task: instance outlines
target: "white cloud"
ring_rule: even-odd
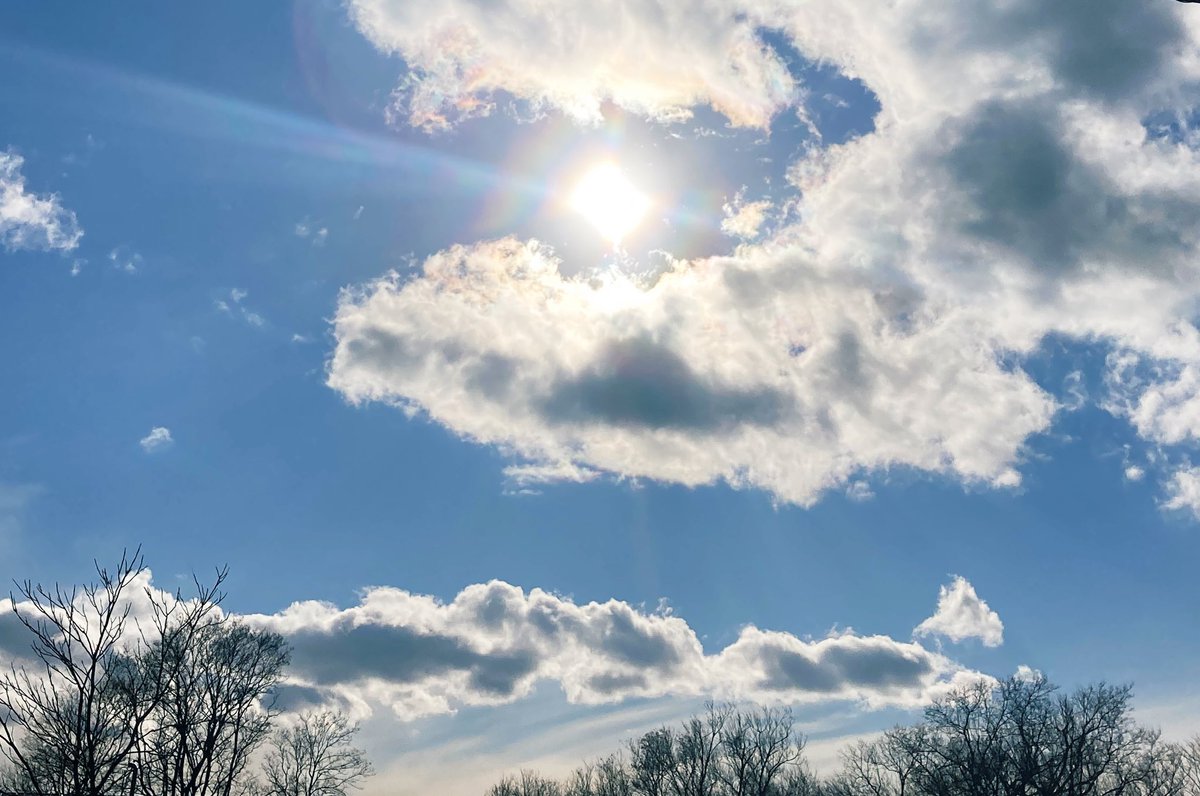
[[[981,676],[916,643],[846,632],[815,641],[746,626],[735,641],[716,653],[705,653],[694,631],[677,615],[648,612],[619,601],[580,604],[536,588],[528,592],[499,581],[464,588],[449,604],[394,588],[367,589],[358,605],[344,610],[325,603],[296,603],[280,614],[246,616],[246,622],[285,634],[293,648],[293,683],[280,695],[286,704],[311,704],[330,700],[365,713],[374,705],[388,706],[404,719],[449,712],[464,706],[508,703],[528,695],[539,682],[557,683],[573,704],[597,704],[659,696],[715,696],[780,704],[848,700],[878,707],[919,705],[957,684]]]
[[[862,468],[902,464],[985,482],[1005,477],[1026,436],[1047,426],[1055,405],[1026,375],[1000,367],[994,352],[975,343],[981,331],[971,319],[951,316],[918,326],[903,317],[920,307],[916,293],[898,287],[885,292],[862,275],[807,259],[796,252],[748,251],[738,257],[680,264],[647,289],[618,274],[601,283],[562,277],[552,252],[537,244],[506,240],[446,251],[427,260],[422,277],[407,282],[393,276],[344,295],[335,318],[336,347],[328,383],[352,401],[381,400],[415,407],[474,441],[499,445],[535,463],[565,462],[626,476],[702,484],[718,480],[767,489],[780,499],[806,504]]]
[[[940,635],[957,642],[970,638],[979,638],[985,646],[996,647],[1002,645],[1004,626],[998,614],[990,608],[987,603],[978,597],[974,588],[965,578],[956,575],[951,583],[940,588],[936,613],[919,624],[914,630],[914,636]]]
[[[1131,482],[1140,482],[1145,476],[1145,469],[1138,465],[1127,465],[1124,470],[1124,475],[1125,479]]]
[[[251,310],[243,303],[250,294],[246,289],[234,288],[229,291],[229,301],[218,299],[214,300],[214,306],[219,312],[234,317],[239,315],[248,324],[257,328],[261,328],[267,325],[266,319],[259,313]]]
[[[127,245],[122,245],[112,249],[109,253],[108,258],[114,268],[128,274],[135,274],[142,268],[144,259],[141,254],[135,251]]]
[[[743,193],[739,192],[732,201],[723,205],[724,218],[721,223],[721,231],[727,235],[745,240],[753,240],[761,234],[774,206],[770,200],[745,201]]]
[[[873,499],[875,495],[869,483],[865,481],[855,481],[850,483],[846,490],[846,494],[848,498],[856,502],[864,502]]]
[[[1163,505],[1167,510],[1188,511],[1200,520],[1200,467],[1182,467],[1171,474],[1167,484],[1167,498]]]
[[[1121,0],[1016,1],[983,8],[951,0],[886,5],[867,13],[839,0],[721,2],[677,20],[658,0],[628,0],[566,15],[556,5],[510,0],[484,10],[478,3],[356,0],[354,21],[379,47],[402,55],[414,71],[408,109],[417,124],[435,127],[478,111],[498,89],[587,120],[606,98],[652,117],[675,116],[679,107],[713,103],[736,123],[759,124],[797,95],[791,79],[765,81],[776,56],[758,46],[736,50],[759,29],[771,29],[805,55],[863,80],[882,104],[874,132],[842,145],[807,151],[791,168],[797,220],[731,255],[679,263],[653,284],[562,267],[547,245],[509,239],[455,247],[432,256],[414,278],[388,277],[345,294],[337,311],[329,384],[352,401],[385,401],[432,418],[465,438],[513,453],[518,467],[560,465],[693,485],[719,481],[766,490],[779,500],[808,504],[860,474],[900,466],[996,486],[1017,487],[1028,439],[1049,429],[1057,409],[1091,401],[1129,418],[1140,434],[1160,445],[1194,445],[1200,438],[1200,335],[1191,321],[1200,290],[1200,153],[1187,140],[1148,135],[1140,120],[1159,110],[1185,111],[1200,102],[1200,17],[1171,2],[1136,8]],[[1117,350],[1104,395],[1088,395],[1073,381],[1051,396],[1021,369],[1051,334]],[[761,68],[736,68],[739,102],[723,103],[731,47]],[[588,44],[591,35],[605,36],[605,49]]]
[[[1024,664],[1020,664],[1014,674],[1015,679],[1025,682],[1035,682],[1044,678],[1044,676],[1041,671]]]
[[[334,704],[362,719],[373,715],[378,730],[389,716],[403,721],[448,714],[470,706],[491,707],[515,703],[532,695],[539,685],[560,691],[573,705],[613,705],[653,697],[675,698],[676,704],[640,705],[646,710],[686,712],[683,706],[703,698],[736,699],[768,704],[834,703],[847,709],[921,706],[958,686],[986,677],[914,642],[845,631],[814,640],[748,626],[724,649],[706,653],[693,629],[682,618],[617,601],[581,603],[538,589],[524,590],[500,581],[468,586],[448,602],[394,588],[367,588],[357,605],[343,609],[323,602],[300,602],[277,614],[227,615],[283,634],[294,650],[287,683],[278,690],[279,707],[285,711]],[[0,665],[28,654],[28,637],[6,600],[0,600]],[[149,616],[151,595],[170,602],[174,596],[155,587],[150,571],[144,571],[126,593],[132,620]],[[127,640],[136,642],[138,630],[133,620],[126,628]],[[80,597],[83,616],[90,611]]]
[[[39,195],[28,192],[22,172],[24,158],[10,150],[0,152],[0,243],[9,251],[25,249],[70,251],[76,248],[83,233],[73,212],[63,207],[57,194]]]
[[[354,0],[348,5],[356,26],[380,49],[403,57],[411,69],[408,82],[398,93],[398,112],[412,124],[430,130],[445,129],[458,119],[490,113],[497,91],[509,92],[539,108],[555,109],[583,122],[597,122],[603,101],[659,119],[687,118],[696,105],[711,105],[736,125],[765,127],[774,113],[792,103],[797,87],[781,56],[761,39],[752,3],[735,0],[710,0],[684,5],[666,0],[616,0],[610,3],[565,5],[534,0],[503,0],[489,4],[475,0]]]
[[[313,227],[307,219],[296,224],[294,228],[294,234],[298,237],[309,240],[313,246],[323,246],[328,238],[329,232],[328,228],[324,227]]]
[[[155,453],[171,446],[174,442],[169,428],[159,426],[153,428],[146,436],[139,440],[139,444],[146,453]]]

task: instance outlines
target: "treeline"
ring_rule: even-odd
[[[1166,743],[1157,731],[1140,726],[1133,720],[1130,687],[1098,684],[1064,694],[1041,677],[1015,677],[994,686],[983,682],[955,692],[927,708],[920,723],[896,728],[843,750],[840,771],[826,778],[816,776],[804,758],[805,738],[797,730],[790,710],[769,708],[753,710],[714,704],[677,727],[661,727],[628,742],[623,750],[578,769],[565,781],[554,781],[529,770],[504,779],[489,790],[487,796],[1200,796],[1200,737],[1187,744]]]
[[[97,566],[96,581],[78,588],[44,587],[28,582],[19,584],[11,607],[30,644],[0,675],[0,793],[59,796],[340,796],[372,773],[369,761],[353,744],[356,728],[343,715],[327,712],[302,714],[281,722],[272,694],[282,683],[291,655],[283,636],[243,625],[220,611],[226,572],[218,571],[210,584],[195,580],[195,594],[166,594],[144,585],[144,560],[138,553],[123,557],[114,570]]]

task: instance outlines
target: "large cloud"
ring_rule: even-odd
[[[795,84],[780,56],[763,42],[739,0],[702,0],[685,4],[661,0],[614,0],[587,4],[525,0],[355,0],[349,4],[355,23],[379,48],[402,55],[412,70],[407,91],[400,92],[401,111],[416,125],[430,129],[446,128],[456,119],[490,111],[493,93],[502,90],[541,106],[556,108],[582,121],[598,121],[605,100],[656,118],[680,118],[696,105],[712,105],[736,124],[762,127],[795,97]]]
[[[76,247],[83,233],[73,212],[63,207],[57,195],[40,196],[27,191],[22,170],[25,159],[11,151],[0,151],[0,244],[10,251],[21,249],[70,251]]]
[[[404,719],[447,713],[463,706],[507,704],[530,694],[538,683],[557,684],[573,704],[615,703],[639,697],[708,696],[772,703],[852,701],[875,707],[920,705],[965,681],[985,677],[918,643],[845,632],[814,640],[748,626],[725,648],[707,652],[687,621],[666,611],[651,612],[618,600],[582,604],[537,588],[527,591],[499,580],[465,587],[449,602],[391,587],[366,589],[357,605],[345,609],[323,602],[299,602],[276,614],[227,615],[250,625],[282,633],[294,651],[287,684],[278,692],[281,707],[291,710],[332,703],[363,716],[382,706]],[[12,602],[0,599],[0,665],[29,656],[31,638],[12,612]],[[150,571],[143,571],[127,591],[131,620],[126,629],[128,642],[138,642],[137,620],[150,617],[152,596],[169,603],[175,597],[154,587]],[[93,615],[81,595],[78,606],[83,617]],[[30,615],[31,605],[19,602],[17,608]]]
[[[710,79],[691,81],[653,67],[659,51],[670,64],[690,48],[729,61],[719,43],[767,28],[805,54],[863,80],[882,103],[873,134],[805,155],[790,169],[799,220],[731,256],[680,263],[651,285],[620,276],[568,278],[547,246],[509,239],[461,246],[433,255],[412,280],[387,277],[343,295],[328,382],[352,401],[383,400],[421,412],[471,440],[499,446],[521,460],[520,473],[609,473],[697,484],[719,480],[766,489],[782,500],[808,503],[862,471],[907,466],[978,482],[1015,485],[1026,440],[1049,427],[1061,402],[1034,383],[1020,367],[1050,334],[1099,343],[1113,353],[1104,407],[1129,418],[1151,445],[1163,446],[1166,477],[1187,458],[1170,446],[1195,444],[1200,338],[1193,321],[1200,298],[1200,161],[1188,123],[1200,87],[1200,15],[1178,3],[1131,4],[1122,0],[900,2],[868,8],[835,0],[766,0],[727,5],[673,28],[658,1],[602,3],[581,16],[552,3],[503,2],[485,27],[475,3],[453,0],[423,14],[424,4],[358,0],[354,18],[376,43],[401,53],[416,71],[416,110],[437,84],[446,103],[464,103],[493,88],[572,110],[611,99],[656,117],[666,105],[711,103],[737,123],[758,123],[784,100],[754,85],[742,87],[757,115],[722,105]],[[620,19],[610,51],[623,55],[654,49],[648,69],[598,60],[586,39],[607,18]],[[652,83],[672,98],[659,104],[620,99]],[[452,27],[454,45],[441,60],[432,55]],[[1143,122],[1151,117],[1172,119],[1164,135]]]
[[[283,633],[293,645],[293,681],[283,695],[290,705],[332,701],[369,710],[372,705],[387,705],[404,718],[447,712],[461,706],[505,703],[529,694],[539,681],[558,682],[570,701],[587,704],[616,702],[635,697],[714,695],[767,702],[860,701],[876,706],[920,704],[963,680],[981,676],[916,643],[845,633],[814,641],[747,626],[730,646],[708,654],[683,618],[664,613],[650,613],[620,601],[580,604],[536,588],[528,592],[499,581],[467,587],[448,603],[394,588],[368,589],[359,605],[344,610],[325,603],[297,603],[280,614],[247,616],[245,621]]]

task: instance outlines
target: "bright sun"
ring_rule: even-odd
[[[601,234],[615,246],[638,225],[650,207],[650,200],[637,189],[615,163],[607,162],[595,166],[588,171],[575,187],[571,197],[571,206],[597,228]]]

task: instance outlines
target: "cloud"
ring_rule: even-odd
[[[873,132],[846,143],[803,152],[790,168],[792,221],[727,256],[679,262],[656,280],[597,273],[561,261],[547,243],[509,239],[456,246],[433,255],[409,278],[390,275],[344,293],[334,320],[336,344],[327,382],[352,402],[380,401],[426,415],[469,441],[499,447],[523,466],[571,468],[693,485],[721,482],[768,491],[777,500],[807,504],[869,472],[905,467],[995,487],[1017,487],[1031,437],[1049,430],[1058,411],[1087,401],[1128,419],[1138,433],[1158,446],[1194,446],[1200,439],[1200,336],[1193,321],[1200,290],[1200,156],[1189,127],[1160,135],[1142,123],[1158,113],[1185,120],[1200,100],[1200,19],[1169,3],[1134,7],[1120,0],[895,3],[868,15],[839,0],[728,2],[676,21],[665,3],[632,0],[565,17],[552,6],[509,0],[485,12],[475,3],[357,1],[351,8],[356,24],[377,46],[405,57],[413,74],[407,109],[416,124],[434,128],[481,110],[492,91],[505,91],[587,121],[606,100],[659,119],[711,103],[736,123],[758,124],[797,96],[790,76],[773,92],[758,83],[778,56],[760,44],[745,49],[756,69],[735,68],[742,104],[722,100],[730,52],[765,29],[812,61],[827,63],[864,82],[881,103]],[[1051,336],[1091,343],[1104,354],[1105,390],[1086,395],[1066,384],[1058,395],[1035,383],[1023,367]],[[596,52],[638,57],[596,69]],[[602,29],[603,49],[586,40]],[[597,24],[609,10],[619,25]]]
[[[57,194],[39,195],[27,191],[22,170],[24,158],[10,150],[0,152],[0,242],[8,251],[23,250],[48,250],[71,251],[77,247],[84,233],[73,212],[63,207]]]
[[[139,444],[146,453],[154,453],[166,449],[174,444],[174,440],[169,429],[165,427],[154,427],[146,436],[139,440]]]
[[[0,482],[0,545],[12,536],[21,530],[25,513],[34,500],[44,493],[44,487],[38,484]]]
[[[289,699],[303,705],[331,699],[369,711],[371,705],[387,706],[404,719],[450,712],[461,706],[505,704],[529,695],[538,682],[557,682],[571,703],[602,704],[643,697],[711,695],[773,703],[849,700],[877,706],[921,704],[953,685],[981,676],[914,642],[845,633],[814,641],[747,626],[733,643],[716,653],[706,653],[694,632],[682,618],[661,612],[651,613],[619,601],[581,604],[539,589],[527,591],[500,581],[466,587],[448,603],[394,588],[369,588],[358,605],[344,610],[326,603],[296,603],[280,614],[246,616],[244,621],[285,634],[294,650]]]
[[[765,127],[774,113],[793,102],[797,87],[781,55],[763,40],[749,3],[730,0],[708,0],[688,7],[664,0],[619,0],[613,3],[569,7],[528,0],[482,3],[477,0],[354,0],[348,5],[355,25],[379,50],[402,56],[410,70],[407,82],[397,93],[397,112],[413,125],[429,130],[446,129],[459,119],[486,114],[494,108],[496,92],[507,92],[535,106],[562,112],[582,122],[598,122],[604,101],[658,119],[687,118],[695,105],[710,105],[738,126]]]
[[[329,234],[328,228],[324,227],[320,227],[314,228],[306,218],[305,220],[297,223],[294,228],[294,234],[298,237],[309,240],[313,246],[323,246],[327,239]]]
[[[979,638],[988,648],[1002,645],[1004,626],[998,614],[990,608],[987,603],[978,597],[973,586],[964,578],[956,575],[951,584],[940,587],[937,612],[919,624],[914,630],[914,637],[940,635],[957,642],[970,638]]]
[[[739,192],[732,201],[723,205],[724,217],[720,225],[721,231],[727,235],[745,240],[752,240],[760,236],[774,206],[770,200],[745,201],[743,193]]]
[[[717,480],[767,489],[780,499],[807,504],[863,467],[904,464],[984,482],[1005,478],[1025,437],[1047,426],[1055,405],[1026,375],[1003,368],[992,351],[962,341],[979,337],[975,327],[957,319],[919,327],[905,317],[919,307],[916,294],[897,285],[885,290],[858,274],[822,265],[792,253],[757,252],[678,266],[648,289],[619,274],[602,283],[562,276],[554,253],[540,244],[504,240],[445,251],[426,260],[421,278],[405,281],[394,275],[343,295],[333,326],[337,343],[327,382],[353,402],[379,400],[419,409],[472,440],[501,446],[532,462],[570,462],[587,469],[696,485]]]
[[[1182,467],[1171,474],[1167,484],[1167,497],[1163,504],[1165,509],[1177,511],[1187,511],[1200,520],[1200,467]]]
[[[267,322],[265,318],[257,312],[251,310],[243,303],[250,293],[246,289],[234,288],[229,291],[229,301],[222,299],[214,299],[214,306],[218,312],[231,316],[240,315],[245,322],[252,326],[259,328],[266,326]]]
[[[506,705],[531,695],[540,683],[558,687],[572,704],[599,705],[656,697],[739,699],[768,704],[847,702],[875,708],[920,706],[956,686],[985,677],[918,643],[845,631],[814,640],[748,626],[726,647],[709,653],[685,620],[663,610],[652,612],[619,600],[582,603],[536,588],[527,591],[498,580],[466,587],[447,602],[394,587],[364,589],[358,604],[345,609],[324,602],[299,602],[276,614],[227,614],[249,625],[283,634],[293,651],[287,682],[279,692],[280,706],[295,710],[332,703],[362,718],[382,708],[403,720],[451,713],[462,707]],[[136,620],[151,615],[151,595],[170,602],[175,597],[154,587],[151,572],[143,571],[126,593],[131,619],[126,629],[127,641],[137,640]],[[13,616],[10,601],[0,599],[0,663],[27,655],[29,636]],[[80,595],[81,611],[90,611]]]
[[[109,252],[108,258],[114,268],[127,274],[134,274],[141,270],[144,260],[141,254],[135,251],[127,245],[120,245]]]

